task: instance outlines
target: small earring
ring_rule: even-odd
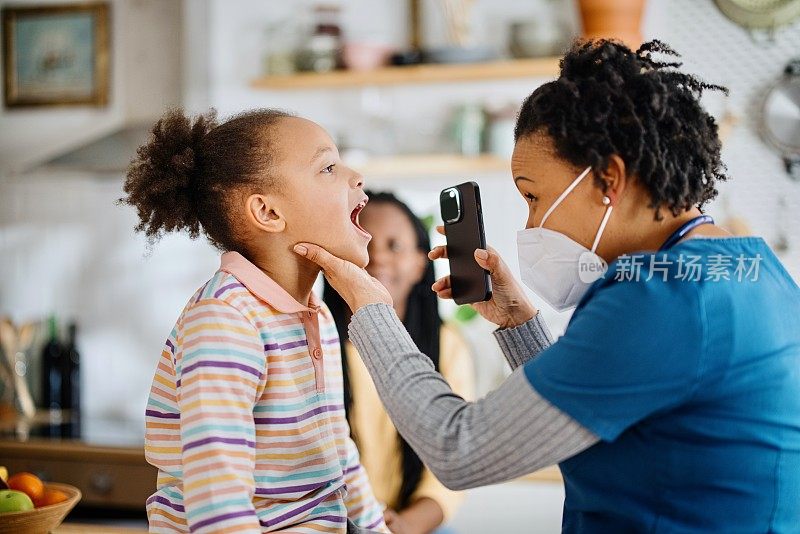
[[[607,206],[611,203],[611,199],[608,196],[604,196],[602,200],[603,205]]]

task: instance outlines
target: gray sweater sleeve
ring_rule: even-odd
[[[515,328],[499,329],[494,332],[495,337],[506,359],[513,370],[532,359],[552,344],[553,340],[549,330],[541,317],[541,313],[537,313],[532,319]]]
[[[441,375],[434,370],[431,360],[418,350],[392,308],[384,304],[372,304],[357,310],[349,327],[350,336],[370,373],[382,401],[399,432],[410,444],[433,474],[448,488],[459,490],[510,480],[567,459],[595,444],[599,438],[544,399],[532,388],[520,367],[497,389],[476,402],[468,402],[454,393]]]

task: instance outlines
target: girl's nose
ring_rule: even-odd
[[[363,189],[364,185],[364,180],[362,175],[356,171],[352,171],[352,174],[350,180],[350,184],[352,188],[359,188]]]

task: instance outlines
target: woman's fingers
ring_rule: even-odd
[[[437,246],[432,249],[428,254],[429,259],[433,260],[440,259],[447,259],[447,251],[446,246]],[[442,235],[445,235],[444,226],[436,226],[436,232]]]
[[[451,299],[452,295],[451,280],[449,275],[436,281],[432,286],[432,290],[436,293],[439,298],[446,299]]]
[[[391,524],[395,522],[399,519],[399,515],[394,510],[388,509],[384,511],[384,521],[386,522],[387,526],[391,526]]]
[[[509,270],[505,263],[495,249],[489,247],[486,249],[476,249],[474,255],[475,259],[479,266],[488,271],[493,278],[497,281],[502,282],[506,281],[510,275]]]
[[[484,317],[504,328],[520,325],[534,317],[539,312],[531,303],[505,263],[495,249],[490,247],[486,249],[477,249],[474,255],[478,264],[489,272],[492,278],[493,292],[491,302],[495,310],[490,313],[482,313]]]
[[[437,297],[443,300],[451,300],[453,297],[452,293],[452,289],[449,288],[437,293]]]
[[[401,517],[397,512],[393,510],[388,509],[384,511],[384,520],[387,526],[392,534],[405,534],[407,530]]]
[[[441,259],[447,259],[447,251],[446,246],[437,246],[432,249],[428,254],[428,258],[432,260]]]
[[[451,284],[451,280],[449,275],[447,275],[434,282],[432,286],[432,290],[436,292],[440,291],[444,289],[450,288]]]
[[[338,274],[345,268],[345,264],[344,260],[332,255],[328,251],[317,245],[308,243],[300,243],[294,246],[294,251],[298,254],[305,257],[311,261],[318,264],[325,272],[326,276],[334,277]]]

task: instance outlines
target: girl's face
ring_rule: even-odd
[[[275,177],[275,193],[258,196],[264,203],[261,214],[255,218],[265,221],[264,228],[280,235],[289,249],[299,242],[310,242],[326,248],[329,252],[362,267],[368,263],[367,245],[372,237],[358,225],[359,214],[368,199],[363,190],[363,177],[340,162],[338,150],[329,135],[317,124],[304,118],[283,118],[271,131],[271,142],[274,153],[273,173]]]
[[[362,214],[361,219],[362,225],[374,237],[368,246],[369,256],[368,272],[385,286],[396,303],[406,301],[414,285],[422,279],[427,263],[427,255],[418,248],[416,233],[411,222],[403,211],[395,205],[385,202],[368,205]]]

